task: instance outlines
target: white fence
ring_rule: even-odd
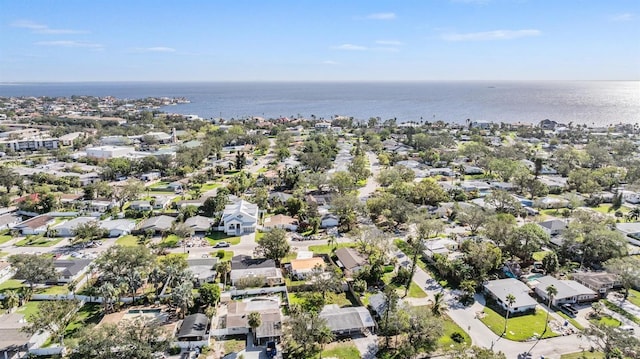
[[[208,346],[210,341],[206,340],[202,340],[204,341],[177,341],[172,343],[171,346],[175,347],[179,347],[183,349],[191,349],[200,348],[204,346]]]
[[[29,349],[29,353],[32,355],[41,356],[62,355],[65,355],[66,349],[63,345],[58,347],[54,347],[38,348]]]

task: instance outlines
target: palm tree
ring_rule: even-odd
[[[221,262],[217,265],[216,270],[223,279],[224,285],[225,289],[226,287],[227,276],[231,269],[231,265],[229,261],[223,261],[225,262]]]
[[[9,312],[12,308],[13,308],[18,306],[20,302],[20,298],[17,292],[13,290],[9,290],[4,293],[5,297],[5,304]]]
[[[329,343],[333,341],[335,338],[334,334],[328,326],[325,325],[319,328],[318,327],[318,332],[316,334],[316,340],[318,344],[320,344],[321,348],[320,355],[320,359],[322,359],[322,351],[324,350],[324,346]]]
[[[553,285],[550,285],[546,287],[546,293],[548,297],[548,305],[544,331],[538,340],[546,333],[548,326],[548,321],[551,309],[551,306],[553,299],[558,292],[557,288]]]
[[[100,286],[98,290],[99,295],[102,297],[102,302],[104,305],[104,309],[106,315],[109,311],[113,309],[113,304],[117,299],[119,294],[117,289],[111,282],[106,282]]]
[[[248,316],[248,324],[251,329],[252,335],[253,333],[253,337],[255,340],[255,332],[258,327],[262,324],[261,314],[258,312],[250,312]]]
[[[171,296],[171,300],[174,305],[180,308],[180,312],[181,318],[184,318],[187,311],[189,307],[193,306],[194,302],[193,291],[192,293],[193,286],[191,281],[185,281],[172,288]]]
[[[513,294],[509,293],[506,297],[507,308],[506,313],[504,331],[503,330],[502,336],[506,334],[507,329],[507,325],[510,312],[510,310],[515,302],[516,300],[515,296]]]
[[[67,288],[73,295],[74,301],[76,298],[76,293],[75,291],[78,283],[76,281],[72,281],[67,284]]]
[[[445,305],[444,299],[444,291],[443,293],[442,291],[435,294],[433,299],[431,302],[431,312],[436,316],[440,316],[447,309]]]
[[[640,207],[636,207],[631,210],[630,211],[627,215],[628,220],[638,220],[640,217]]]

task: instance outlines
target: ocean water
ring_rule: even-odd
[[[120,98],[167,97],[186,97],[191,103],[165,107],[166,112],[198,115],[204,118],[241,118],[250,116],[277,117],[314,116],[318,118],[329,118],[335,115],[348,116],[363,120],[379,116],[382,120],[396,118],[397,122],[441,120],[447,122],[462,123],[466,120],[514,123],[518,122],[535,123],[547,119],[565,123],[584,124],[591,126],[603,126],[620,123],[640,123],[640,81],[506,82],[477,81],[473,82],[388,82],[258,83],[54,83],[0,84],[0,96],[68,96],[75,95],[114,96]]]

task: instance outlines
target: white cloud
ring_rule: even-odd
[[[164,47],[160,46],[161,47],[156,47],[140,48],[136,49],[139,51],[146,52],[162,52],[167,53],[172,52],[176,52],[176,49],[168,47]]]
[[[392,20],[396,19],[396,14],[392,12],[389,12],[385,13],[376,13],[370,14],[366,16],[367,19],[378,20]]]
[[[403,43],[399,41],[395,40],[378,40],[377,39],[376,44],[388,46],[399,46],[403,45]]]
[[[65,40],[59,40],[57,41],[46,41],[36,42],[35,45],[46,46],[68,47],[71,48],[85,48],[102,49],[104,46],[101,44],[81,41]]]
[[[477,41],[500,40],[506,40],[527,37],[532,37],[541,35],[541,31],[534,29],[526,29],[522,30],[499,30],[482,32],[466,33],[451,33],[442,35],[442,39],[449,41]]]
[[[636,16],[632,13],[624,13],[620,14],[617,14],[613,16],[610,17],[611,21],[622,22],[626,21],[630,21],[634,19],[635,17]]]
[[[34,33],[41,34],[73,34],[88,33],[85,31],[66,29],[53,29],[48,26],[43,24],[39,24],[32,21],[26,20],[20,20],[12,23],[11,26],[14,27],[28,29]]]
[[[368,50],[368,48],[364,46],[351,44],[343,44],[338,46],[332,47],[337,50],[354,51],[363,51]]]

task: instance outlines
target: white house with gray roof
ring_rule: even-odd
[[[531,290],[522,282],[513,278],[508,278],[502,279],[488,281],[484,286],[485,293],[491,297],[506,311],[508,310],[510,313],[525,312],[530,310],[534,310],[537,304],[533,297],[529,294]],[[515,301],[510,307],[506,301],[507,295],[512,295],[515,297]]]
[[[552,285],[556,288],[557,292],[552,301],[552,305],[570,304],[594,301],[599,298],[598,293],[582,284],[573,280],[560,280],[550,276],[545,276],[536,279],[537,283],[535,289],[536,294],[546,301],[548,301],[547,292],[547,288]]]
[[[258,205],[250,203],[243,200],[240,200],[236,202],[226,206],[223,213],[218,230],[224,232],[228,235],[242,235],[247,233],[251,233],[256,231],[258,219]]]
[[[93,222],[97,222],[97,219],[94,217],[78,217],[71,220],[62,223],[51,228],[56,231],[56,235],[60,237],[71,237],[75,236],[75,230],[78,226]]]

